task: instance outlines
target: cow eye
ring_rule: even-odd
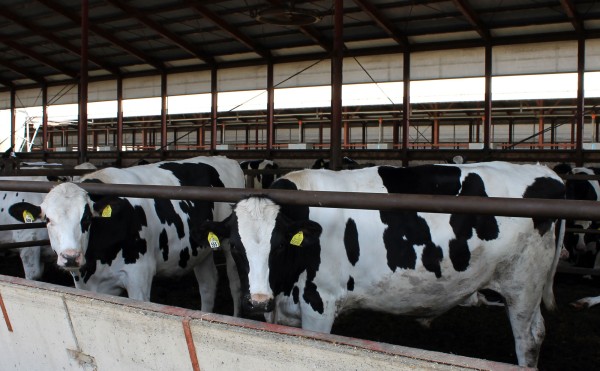
[[[46,217],[45,218],[45,223],[48,224],[50,223],[50,218]]]

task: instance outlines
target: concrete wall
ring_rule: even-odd
[[[0,275],[0,350],[0,370],[162,370],[304,370],[308,369],[331,370],[390,370],[417,369],[454,370],[472,369],[489,370],[517,370],[516,366],[330,335],[313,333],[297,329],[155,304],[81,291],[69,288]]]

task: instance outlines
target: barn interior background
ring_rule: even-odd
[[[7,1],[0,25],[3,37],[0,71],[3,146],[13,145],[35,158],[121,163],[122,159],[189,157],[199,153],[221,153],[236,158],[303,158],[334,157],[334,166],[342,155],[365,160],[434,161],[461,153],[474,161],[493,159],[595,162],[599,128],[596,110],[600,89],[599,5],[592,1],[419,1],[220,1],[82,1]]]
[[[339,168],[342,156],[377,163],[438,162],[461,154],[471,161],[498,159],[523,162],[593,164],[600,163],[600,119],[596,116],[600,97],[600,4],[593,0],[534,1],[530,0],[433,0],[417,1],[357,0],[292,1],[272,0],[124,0],[5,0],[0,18],[0,150],[14,146],[20,158],[74,164],[89,160],[98,165],[128,166],[142,159],[156,160],[220,153],[236,159],[268,158],[293,165],[309,163],[319,157],[331,158],[333,168]],[[584,315],[585,335],[544,349],[542,358],[570,342],[580,350],[600,337],[597,307]],[[573,316],[560,319],[561,327],[578,326],[583,322]],[[566,364],[541,361],[541,369],[569,369]],[[575,369],[588,369],[598,362],[591,360]],[[569,360],[592,357],[579,352]],[[455,331],[444,329],[441,338]]]

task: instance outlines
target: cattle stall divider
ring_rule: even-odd
[[[566,200],[549,200],[545,199],[462,196],[350,192],[304,191],[273,189],[256,190],[244,188],[232,188],[146,185],[78,183],[80,187],[90,193],[126,197],[175,199],[180,200],[199,200],[234,203],[245,197],[256,195],[268,196],[278,203],[319,207],[386,210],[406,210],[433,213],[468,213],[486,215],[524,217],[543,217],[563,219],[600,220],[600,209],[596,201]],[[47,193],[57,184],[52,182],[22,181],[1,181],[0,190]]]

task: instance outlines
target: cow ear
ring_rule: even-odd
[[[24,223],[32,223],[37,220],[41,219],[41,209],[40,207],[27,202],[19,202],[9,207],[9,214],[18,221]]]
[[[209,247],[213,249],[216,249],[220,247],[223,239],[229,238],[230,232],[230,228],[228,222],[228,218],[224,221],[220,222],[210,221],[206,221],[199,223],[192,223],[190,234],[191,239],[203,248]]]
[[[121,207],[120,203],[118,198],[109,198],[105,198],[93,204],[94,214],[99,217],[108,218],[112,217],[120,211]]]
[[[288,237],[289,244],[293,247],[305,247],[312,246],[317,243],[322,231],[322,227],[317,223],[313,221],[308,220],[291,223],[289,230]]]

